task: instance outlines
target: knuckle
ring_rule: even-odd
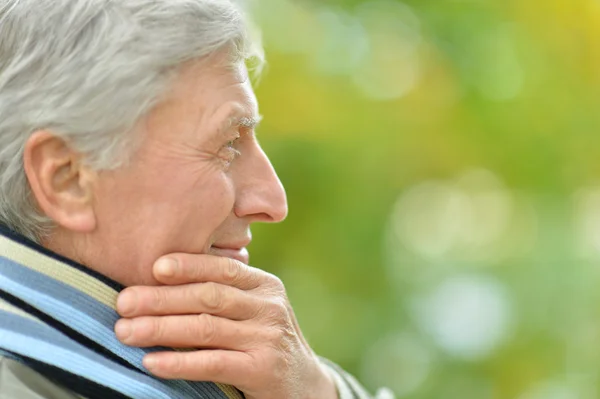
[[[165,363],[165,367],[172,375],[176,375],[180,374],[184,370],[184,366],[186,359],[182,354],[176,353],[169,357],[169,359]]]
[[[215,342],[217,335],[216,327],[215,322],[213,317],[207,314],[198,315],[196,322],[197,324],[197,328],[196,332],[201,338],[203,342],[209,344]]]
[[[238,282],[242,273],[242,266],[240,262],[234,259],[226,258],[226,263],[224,267],[223,276],[225,282],[231,284]]]
[[[165,326],[161,318],[148,318],[146,323],[147,325],[146,330],[146,334],[151,342],[160,342],[165,336]]]
[[[192,284],[188,284],[181,288],[182,297],[182,301],[188,304],[199,304],[203,305],[205,297],[204,294],[204,287],[206,283],[196,283]]]
[[[225,363],[224,358],[221,354],[217,352],[213,352],[211,356],[207,356],[205,360],[205,364],[204,366],[206,370],[210,375],[215,376],[219,376],[224,374],[226,367]]]
[[[204,258],[200,258],[190,266],[192,276],[195,281],[200,281],[204,279],[207,273],[207,271],[210,267],[208,260]]]
[[[158,318],[150,317],[145,317],[134,320],[133,325],[133,342],[141,343],[146,344],[153,344],[160,341],[163,335],[163,328],[162,324]]]
[[[257,305],[254,308],[251,314],[251,319],[260,318],[269,313],[269,308],[270,304],[269,300],[261,299],[257,301]]]
[[[222,291],[218,285],[214,283],[205,283],[201,298],[202,303],[208,312],[217,312],[221,310],[224,302],[224,297]]]
[[[275,292],[284,292],[286,291],[284,282],[278,277],[272,274],[269,274],[269,282],[272,287],[277,291]]]
[[[282,329],[276,328],[269,328],[265,333],[267,342],[269,342],[274,346],[279,346],[279,344],[285,337],[285,335]]]
[[[288,315],[287,305],[283,299],[279,297],[276,297],[269,300],[265,305],[267,316],[272,319],[279,320],[286,320]]]
[[[149,305],[152,311],[159,313],[165,310],[167,301],[166,293],[163,289],[157,288],[150,288],[151,294],[150,293],[151,299],[149,302]],[[146,301],[142,301],[142,303],[144,302]]]
[[[280,355],[293,352],[293,343],[295,340],[295,335],[293,331],[289,328],[284,326],[275,326],[271,328],[266,337],[269,347],[274,350],[274,353]]]
[[[203,277],[204,273],[204,268],[205,264],[201,258],[199,261],[194,258],[191,258],[187,256],[179,256],[177,259],[181,269],[182,276],[189,280],[193,281],[197,281]]]

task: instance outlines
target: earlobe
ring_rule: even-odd
[[[34,197],[42,213],[51,219],[60,226],[69,230],[88,234],[96,228],[96,219],[93,206],[93,186],[95,175],[90,169],[81,162],[81,155],[70,148],[64,140],[47,131],[37,131],[28,140],[25,146],[23,157],[25,172]]]

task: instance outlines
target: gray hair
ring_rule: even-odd
[[[155,106],[176,74],[177,68],[187,61],[203,58],[226,48],[231,49],[232,63],[253,59],[262,64],[263,56],[261,44],[252,38],[241,7],[231,0],[0,0],[0,222],[31,239],[38,240],[52,228],[52,222],[38,211],[23,168],[23,152],[25,144],[32,133],[41,129],[50,130],[86,157],[86,163],[97,169],[111,169],[124,163],[135,142],[130,132],[138,120]]]

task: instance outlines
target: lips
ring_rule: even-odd
[[[221,247],[214,245],[210,248],[210,254],[217,256],[225,257],[237,260],[245,264],[249,264],[249,253],[246,247]]]

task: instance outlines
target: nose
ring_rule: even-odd
[[[235,165],[235,173],[236,199],[234,212],[238,218],[247,218],[254,222],[279,223],[287,217],[288,211],[287,197],[283,186],[267,156],[256,142],[253,149],[243,152],[239,159],[233,162],[241,161]]]

